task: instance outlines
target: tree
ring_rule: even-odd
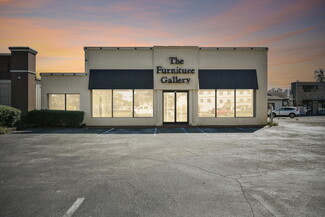
[[[314,78],[315,78],[317,82],[321,82],[321,83],[325,80],[324,73],[324,69],[322,68],[320,68],[314,71]]]
[[[268,91],[269,92],[283,92],[283,89],[279,88],[273,88]]]

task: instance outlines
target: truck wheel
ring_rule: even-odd
[[[276,117],[276,114],[274,113],[272,113],[273,118]]]
[[[289,114],[290,118],[294,118],[295,116],[295,114],[293,113],[291,113]]]

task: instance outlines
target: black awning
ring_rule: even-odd
[[[256,70],[230,70],[224,69],[226,70],[215,69],[217,70],[199,70],[199,88],[202,89],[258,89],[257,75]]]
[[[89,89],[153,89],[153,70],[90,70],[89,81]]]

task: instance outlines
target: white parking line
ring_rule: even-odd
[[[83,202],[85,198],[78,198],[69,209],[63,216],[64,217],[71,217],[74,213],[79,207]]]
[[[205,134],[206,136],[210,137],[210,135],[205,132],[201,129],[197,127],[196,129],[200,131],[200,132]]]
[[[157,134],[157,128],[155,128],[154,132],[154,136],[158,135]]]
[[[181,128],[185,133],[189,135],[189,133],[184,129],[186,128]]]
[[[102,133],[101,134],[101,135],[106,134],[114,130],[116,128],[112,128]]]

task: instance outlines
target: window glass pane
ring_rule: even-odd
[[[66,94],[66,110],[75,111],[79,111],[80,109],[80,95],[78,94]]]
[[[131,90],[113,90],[113,117],[133,117],[133,91]]]
[[[234,117],[234,90],[224,89],[218,89],[217,92],[217,117]]]
[[[93,117],[112,117],[112,90],[92,90],[92,109]]]
[[[253,93],[254,93],[252,89],[246,89],[244,90],[236,90],[236,117],[253,117]]]
[[[176,122],[187,122],[188,120],[187,114],[188,112],[188,96],[187,92],[177,92],[176,95]]]
[[[164,122],[175,122],[175,93],[173,92],[164,92]]]
[[[153,90],[134,90],[134,117],[153,117]]]
[[[49,94],[49,109],[52,110],[65,110],[65,94]]]
[[[199,117],[215,117],[215,91],[214,89],[212,90],[200,90],[198,91],[199,105]]]

